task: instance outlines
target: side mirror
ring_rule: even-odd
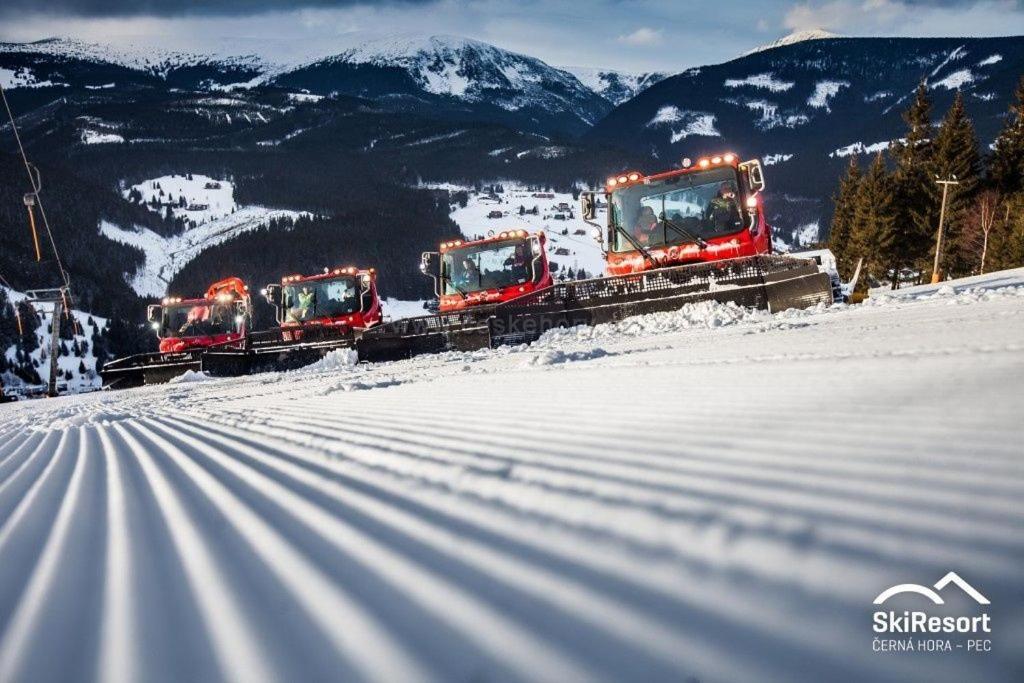
[[[596,204],[594,194],[591,192],[582,192],[580,196],[581,208],[581,215],[584,220],[594,220],[596,217]]]
[[[753,160],[740,165],[747,173],[749,188],[752,192],[760,192],[764,190],[766,186],[762,166],[760,160]]]
[[[160,328],[162,319],[162,306],[155,304],[147,306],[147,319],[152,329],[157,330]]]
[[[261,292],[268,303],[278,309],[282,304],[281,300],[282,288],[280,284],[268,284]]]
[[[421,256],[420,268],[421,272],[434,280],[435,290],[435,295],[440,296],[439,280],[441,273],[441,258],[439,252],[423,252]]]
[[[239,300],[235,302],[235,318],[234,318],[236,325],[240,328],[243,326],[248,327],[249,317],[248,307],[244,301]]]

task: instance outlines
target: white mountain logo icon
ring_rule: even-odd
[[[934,584],[934,591],[932,588],[916,584],[902,584],[894,586],[884,591],[875,598],[874,604],[879,605],[884,603],[892,596],[903,593],[916,593],[926,596],[935,604],[940,605],[945,603],[939,592],[952,582],[979,604],[987,605],[991,603],[987,598],[954,572],[950,571],[944,577]]]

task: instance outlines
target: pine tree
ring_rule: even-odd
[[[838,191],[834,198],[834,210],[830,229],[828,246],[836,257],[840,272],[846,277],[851,277],[854,266],[855,258],[851,258],[851,235],[854,218],[854,210],[862,176],[857,155],[851,155],[850,162],[845,176],[841,179]]]
[[[916,91],[914,100],[902,116],[908,128],[904,139],[894,143],[888,151],[895,165],[893,177],[897,198],[896,249],[895,257],[900,267],[920,267],[926,259],[938,218],[938,206],[931,199],[931,192],[934,180],[930,174],[933,158],[936,133],[931,121],[932,107],[927,88],[922,81]]]
[[[899,273],[896,255],[897,220],[895,188],[891,177],[887,171],[883,156],[880,152],[861,181],[855,201],[851,234],[851,258],[863,258],[865,279],[879,283],[889,280],[890,269],[896,269],[891,278],[894,286]]]
[[[1015,90],[1015,101],[1010,107],[1010,114],[994,145],[995,149],[990,161],[989,178],[991,186],[1004,196],[1024,191],[1024,76]]]
[[[934,177],[945,179],[955,177],[959,184],[950,187],[947,201],[940,271],[955,276],[970,273],[972,260],[968,252],[960,244],[960,237],[967,214],[979,187],[981,161],[973,125],[965,111],[962,95],[958,93],[944,119],[936,137],[931,168]],[[933,182],[931,190],[935,207],[941,204],[942,187]],[[930,251],[934,256],[934,243]]]

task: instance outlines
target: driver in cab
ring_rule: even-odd
[[[515,248],[513,253],[502,263],[510,272],[515,281],[519,283],[525,283],[529,278],[529,268],[530,258],[528,245],[524,243],[519,243]]]
[[[643,206],[641,210],[636,223],[633,228],[632,233],[633,238],[642,246],[649,246],[654,243],[659,224],[659,221],[655,212],[651,206]]]
[[[474,288],[480,284],[481,280],[481,276],[479,268],[471,258],[467,257],[462,259],[461,263],[461,267],[453,279],[454,283],[458,288],[463,289]]]
[[[735,185],[730,181],[725,181],[720,185],[716,195],[709,204],[705,213],[705,219],[717,230],[723,230],[736,227],[740,224],[741,220]]]

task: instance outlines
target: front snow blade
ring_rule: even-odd
[[[714,301],[773,311],[832,303],[831,286],[827,274],[821,273],[813,261],[782,256],[756,256],[672,267],[621,276],[564,282],[497,306],[488,322],[491,346],[533,342],[549,329],[616,322],[628,317],[649,313],[678,310],[684,304],[702,301]]]
[[[366,332],[356,345],[361,361],[383,361],[407,358],[420,354],[457,350],[466,351],[509,344],[530,343],[550,329],[612,322],[647,313],[678,310],[684,304],[707,300],[775,311],[833,303],[828,275],[820,272],[813,261],[782,256],[764,255],[671,267],[627,275],[559,283],[501,304],[450,313],[399,320]]]
[[[190,370],[197,371],[202,369],[200,350],[181,353],[165,354],[155,353],[139,354],[114,360],[104,365],[101,374],[104,388],[117,389],[164,383]]]
[[[243,350],[210,350],[202,355],[202,368],[208,375],[219,377],[230,377],[265,372],[294,370],[318,361],[335,349],[350,348],[355,344],[355,333],[351,328],[336,326],[310,326],[277,328],[249,334],[247,349]]]
[[[486,306],[477,308],[440,314],[403,319],[384,324],[365,331],[355,345],[361,360],[374,362],[404,359],[417,355],[455,350],[467,351],[489,347],[488,319],[495,306]]]

